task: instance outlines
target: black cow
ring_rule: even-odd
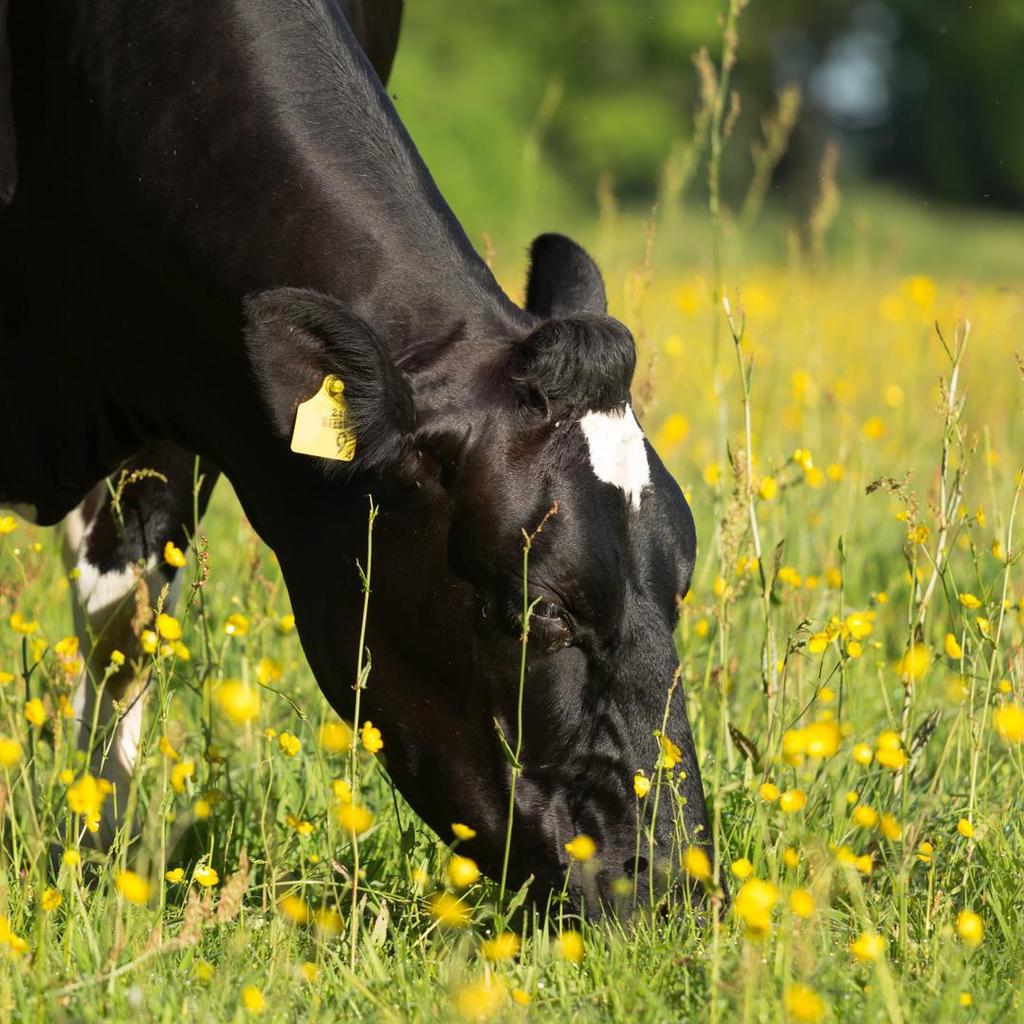
[[[600,893],[632,866],[635,846],[634,771],[653,764],[668,689],[677,663],[672,631],[695,564],[695,529],[683,495],[641,432],[628,403],[636,352],[628,329],[608,316],[600,272],[581,248],[560,235],[542,235],[532,245],[526,309],[509,302],[444,202],[382,87],[397,39],[401,0],[164,0],[12,0],[4,25],[0,107],[0,439],[0,499],[42,525],[68,518],[80,608],[96,641],[91,664],[105,665],[112,645],[134,653],[124,607],[141,563],[153,593],[176,575],[160,558],[167,540],[183,546],[193,517],[193,452],[202,458],[201,512],[218,471],[228,475],[250,520],[280,560],[307,658],[328,701],[345,717],[353,712],[352,666],[362,597],[354,563],[364,553],[368,491],[380,502],[368,638],[374,670],[361,707],[384,730],[390,774],[417,812],[443,835],[452,821],[468,822],[479,834],[466,848],[493,875],[501,864],[511,772],[493,723],[514,737],[520,639],[522,534],[558,506],[532,550],[530,638],[523,753],[509,877],[516,883],[535,873],[541,889],[562,886],[568,839],[586,832],[600,847]],[[289,445],[298,405],[316,393],[329,373],[341,378],[357,449],[351,464],[294,454]],[[710,849],[706,809],[683,699],[675,695],[666,732],[683,750],[684,821],[664,809],[656,829],[662,852],[682,833]],[[135,760],[143,703],[121,720],[104,774],[123,784]],[[120,466],[161,471],[126,488],[117,523],[101,481]],[[101,720],[134,681],[118,676],[103,689]],[[97,690],[83,679],[78,713],[90,721]]]

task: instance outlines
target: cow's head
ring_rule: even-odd
[[[654,733],[662,729],[684,752],[675,774],[684,809],[662,792],[655,859],[665,861],[689,843],[709,846],[706,810],[682,693],[667,701],[678,661],[672,635],[695,561],[695,527],[682,493],[642,433],[629,403],[636,350],[627,328],[605,314],[605,292],[597,268],[581,248],[561,236],[547,235],[534,242],[526,307],[533,317],[515,336],[477,339],[393,362],[367,327],[326,296],[287,289],[264,294],[249,303],[249,350],[278,433],[289,437],[297,407],[330,371],[342,377],[357,438],[356,477],[345,476],[343,463],[306,464],[317,480],[309,494],[286,496],[293,519],[278,544],[304,647],[325,694],[341,714],[351,716],[356,635],[361,597],[353,562],[365,559],[366,493],[372,488],[382,508],[375,530],[368,640],[373,669],[361,711],[383,729],[387,768],[415,809],[444,836],[454,821],[469,824],[478,834],[466,847],[493,876],[501,870],[512,770],[501,738],[516,747],[524,590],[523,539],[544,522],[530,549],[526,598],[531,608],[522,713],[522,771],[516,797],[509,877],[518,882],[533,873],[544,888],[561,889],[569,858],[564,845],[581,832],[596,840],[601,867],[592,890],[607,898],[616,879],[652,870],[646,838],[637,846],[636,771],[652,774],[660,749]],[[576,869],[568,891],[584,896]],[[654,794],[641,805],[640,821],[648,814]]]

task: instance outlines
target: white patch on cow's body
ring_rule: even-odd
[[[67,558],[76,560],[87,530],[92,525],[86,519],[80,506],[72,510],[65,519],[63,525],[65,542],[67,549]]]
[[[119,570],[109,570],[102,573],[83,556],[77,563],[77,589],[85,612],[89,616],[113,607],[126,598],[134,589],[139,577],[138,571],[132,565]],[[156,558],[150,555],[145,568],[145,575],[148,576],[156,566]]]
[[[643,433],[630,406],[626,405],[621,410],[608,412],[588,412],[579,420],[588,445],[591,465],[597,478],[620,488],[634,509],[640,509],[642,489],[650,484],[650,472]]]

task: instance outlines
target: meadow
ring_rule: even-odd
[[[692,503],[700,538],[698,568],[677,628],[681,678],[712,810],[719,865],[681,847],[675,857],[718,907],[717,872],[727,875],[733,902],[723,914],[629,912],[628,892],[618,915],[586,922],[556,911],[546,922],[506,897],[457,850],[470,821],[439,837],[420,824],[387,782],[388,738],[363,721],[353,730],[330,712],[305,665],[279,572],[223,482],[189,552],[181,604],[139,623],[150,680],[142,756],[130,793],[108,793],[75,753],[69,701],[82,656],[72,637],[70,585],[58,535],[0,516],[0,1020],[268,1020],[965,1021],[1021,1019],[1024,729],[1024,594],[1018,572],[1022,371],[1014,349],[1024,320],[1024,292],[997,264],[977,278],[960,231],[944,236],[960,260],[929,271],[869,238],[833,257],[796,245],[770,261],[723,231],[723,269],[675,254],[635,218],[589,227],[606,266],[612,309],[632,327],[641,350],[634,390],[639,418]],[[140,824],[139,839],[100,855],[87,840],[104,801],[120,800]],[[653,737],[638,770],[637,801],[673,798],[672,749]],[[512,294],[521,269],[499,252],[497,265]],[[581,841],[570,870],[589,871],[592,851]]]

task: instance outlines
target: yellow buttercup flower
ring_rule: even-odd
[[[929,531],[928,527],[922,524],[917,524],[909,529],[907,535],[908,541],[913,544],[925,544],[929,537]]]
[[[37,620],[33,620],[26,619],[20,612],[14,612],[9,619],[9,626],[18,634],[27,636],[36,632],[39,628],[39,624]]]
[[[485,959],[496,962],[512,959],[517,955],[520,945],[519,937],[514,933],[505,931],[491,939],[481,942],[481,952]]]
[[[488,1021],[497,1014],[507,998],[507,986],[503,978],[493,974],[488,974],[478,980],[462,986],[454,993],[454,1004],[457,1014],[465,1021]]]
[[[456,838],[462,841],[467,841],[472,839],[477,835],[476,830],[465,824],[461,823],[451,823],[451,829]]]
[[[33,698],[26,702],[24,709],[24,716],[27,721],[38,727],[44,724],[46,717],[46,712],[42,701],[38,698]]]
[[[254,1014],[262,1013],[265,1008],[265,999],[260,989],[252,985],[245,985],[241,991],[241,1000],[242,1004],[247,1011]]]
[[[243,725],[257,717],[260,710],[260,698],[258,689],[247,683],[237,680],[226,680],[215,689],[215,700],[225,715],[237,725]]]
[[[283,667],[280,663],[269,657],[261,657],[257,663],[256,668],[256,679],[259,684],[265,686],[280,682],[283,677]]]
[[[686,850],[683,857],[683,866],[689,876],[703,883],[708,884],[712,883],[712,868],[711,863],[705,851],[698,847],[690,846]]]
[[[97,779],[87,773],[69,787],[66,796],[69,807],[74,814],[82,816],[88,819],[98,819],[104,800],[113,790],[112,784],[106,779]]]
[[[972,824],[969,820],[961,818],[958,822],[957,829],[960,835],[966,838],[973,838],[976,833]]]
[[[0,766],[8,769],[14,767],[20,760],[22,756],[22,745],[15,739],[7,737],[0,737]]]
[[[564,959],[577,964],[585,958],[585,945],[583,937],[577,930],[565,930],[558,935],[558,953]]]
[[[62,896],[60,892],[53,888],[47,888],[42,893],[40,897],[40,905],[44,912],[49,913],[57,909],[62,904]]]
[[[661,769],[669,771],[675,768],[682,761],[682,754],[680,748],[666,735],[660,731],[655,734],[661,748],[661,752],[658,765]]]
[[[313,824],[307,820],[299,818],[290,813],[286,815],[286,825],[298,834],[300,837],[305,838],[312,834],[314,830]]]
[[[18,525],[17,521],[12,515],[4,515],[0,517],[0,535],[5,535],[14,531]]]
[[[733,907],[734,913],[743,922],[747,936],[756,939],[763,938],[771,929],[771,913],[779,898],[778,888],[770,882],[753,878],[745,881],[738,891]]]
[[[175,884],[179,884],[183,881],[185,876],[184,869],[180,867],[166,871],[165,873],[165,878],[168,883]]]
[[[884,953],[886,942],[883,937],[873,932],[863,932],[855,941],[850,944],[850,950],[859,961],[873,961],[879,959]]]
[[[182,550],[175,545],[172,541],[167,541],[164,547],[163,557],[166,564],[176,569],[184,567],[186,563],[186,557]]]
[[[301,748],[301,740],[293,734],[286,732],[282,732],[278,737],[278,743],[281,753],[288,757],[293,757],[297,755]]]
[[[117,876],[115,882],[117,890],[127,901],[137,905],[145,904],[150,899],[151,885],[142,876],[131,870],[123,870]]]
[[[897,819],[890,813],[886,812],[881,815],[879,826],[880,830],[887,840],[894,841],[899,841],[902,837],[902,827]]]
[[[292,894],[287,894],[280,899],[277,905],[279,913],[287,920],[295,924],[303,924],[310,920],[312,915],[308,904],[299,896]]]
[[[335,809],[335,816],[340,826],[348,832],[354,835],[360,835],[369,829],[375,820],[373,814],[367,807],[349,802],[340,802]]]
[[[431,913],[441,924],[451,928],[465,928],[471,923],[471,908],[459,898],[447,892],[436,893],[431,899],[430,904]]]
[[[169,641],[175,641],[180,639],[182,635],[182,628],[180,622],[172,616],[162,612],[157,618],[156,624],[157,632],[162,639]]]
[[[350,752],[353,741],[353,731],[346,723],[339,721],[337,722],[326,722],[320,729],[319,738],[321,747],[330,754],[340,754]]]
[[[741,880],[745,880],[751,876],[753,872],[753,866],[749,859],[742,857],[732,862],[730,870],[735,877]]]
[[[917,681],[925,675],[931,663],[931,651],[926,645],[917,643],[911,646],[898,661],[896,666],[897,672],[902,679],[912,682]]]
[[[212,866],[205,864],[196,868],[193,875],[196,882],[201,886],[205,888],[209,888],[215,886],[219,883],[219,874]]]
[[[982,602],[977,596],[971,593],[961,593],[959,596],[959,603],[965,608],[972,610],[979,608]]]
[[[779,807],[785,813],[789,814],[798,812],[806,805],[806,795],[803,790],[797,789],[791,789],[782,793],[779,798]]]
[[[638,799],[642,799],[647,796],[651,788],[651,781],[646,775],[641,772],[637,772],[634,776],[633,781],[633,786],[634,792]]]
[[[372,721],[368,720],[361,726],[360,733],[361,743],[365,750],[372,754],[376,754],[382,749],[384,745],[381,732],[377,727],[373,726]]]
[[[807,643],[807,648],[810,653],[815,654],[820,654],[826,651],[831,640],[830,635],[826,632],[817,632],[810,637]]]
[[[446,876],[449,883],[456,888],[467,888],[476,882],[480,876],[480,871],[475,861],[468,857],[456,855],[450,859],[446,869]]]
[[[813,895],[809,890],[802,888],[798,888],[793,891],[790,897],[790,910],[796,916],[805,919],[812,917],[814,913],[816,904]]]
[[[853,821],[859,826],[863,828],[873,828],[878,824],[879,818],[878,813],[868,805],[862,804],[854,808],[852,815]]]
[[[993,713],[993,726],[998,736],[1005,741],[1012,743],[1024,743],[1024,708],[1014,704],[1005,704],[995,709]]]
[[[907,758],[899,734],[894,731],[886,730],[881,733],[876,742],[875,760],[881,765],[892,770],[899,770],[906,764]]]
[[[955,660],[959,660],[963,658],[963,648],[953,633],[946,633],[944,643],[946,655],[950,658]]]
[[[565,844],[565,849],[573,860],[581,862],[589,861],[595,854],[597,849],[596,844],[592,838],[582,834],[577,836],[569,842]]]
[[[817,1024],[824,1020],[827,1010],[827,1005],[814,989],[807,985],[800,983],[789,985],[784,994],[784,1003],[790,1019],[801,1024]]]
[[[798,588],[802,586],[803,581],[799,572],[792,566],[787,565],[780,568],[777,574],[777,579],[782,583],[794,588]]]
[[[244,638],[248,634],[250,627],[250,621],[248,617],[241,613],[237,612],[230,614],[225,622],[224,633],[230,637]]]
[[[760,785],[758,791],[759,796],[766,802],[773,802],[780,798],[780,791],[778,786],[771,782],[765,782]]]
[[[175,792],[180,793],[184,793],[186,789],[186,780],[194,777],[195,773],[195,765],[192,760],[177,762],[171,769],[170,774],[170,783]]]
[[[11,957],[16,958],[27,952],[29,948],[27,942],[12,930],[9,918],[0,914],[0,948],[4,948]]]
[[[984,935],[984,927],[981,917],[975,912],[968,909],[959,912],[956,922],[956,929],[957,933],[966,946],[975,947],[981,943]]]

